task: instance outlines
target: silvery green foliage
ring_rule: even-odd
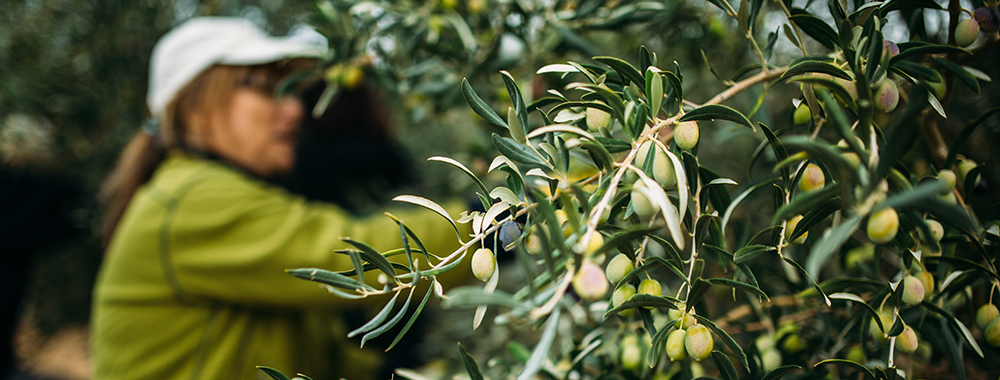
[[[844,5],[834,0],[823,10],[794,8],[790,2],[712,0],[705,11],[732,19],[757,62],[725,81],[724,91],[705,99],[688,95],[683,67],[643,47],[634,61],[599,55],[590,60],[555,62],[536,69],[537,82],[549,85],[541,98],[525,91],[511,72],[500,71],[509,102],[488,102],[468,79],[457,84],[471,109],[495,130],[490,139],[496,152],[485,177],[453,158],[433,157],[469,177],[482,207],[454,218],[434,201],[408,195],[396,199],[433,209],[453,224],[463,247],[453,252],[427,252],[402,221],[387,236],[401,236],[401,249],[377,253],[363,243],[347,239],[355,269],[339,272],[320,269],[291,270],[291,274],[328,285],[334,293],[348,298],[393,293],[393,298],[369,323],[350,333],[367,341],[389,330],[404,318],[414,293],[424,292],[422,300],[395,340],[405,334],[432,294],[446,307],[474,310],[471,328],[478,329],[491,309],[503,326],[530,325],[539,331],[527,350],[519,343],[506,346],[515,357],[495,356],[487,367],[459,347],[469,376],[595,378],[614,372],[627,378],[665,375],[691,379],[703,373],[724,378],[778,378],[785,375],[893,377],[902,372],[927,369],[922,365],[902,367],[895,337],[910,327],[922,338],[919,347],[933,348],[934,358],[950,360],[959,379],[971,370],[989,371],[998,360],[997,350],[976,339],[966,303],[996,290],[997,224],[965,205],[982,169],[958,156],[971,132],[999,111],[996,107],[975,116],[949,145],[931,139],[932,155],[913,148],[927,134],[945,124],[947,99],[957,85],[977,91],[990,83],[983,73],[960,64],[986,52],[927,42],[887,43],[883,33],[899,13],[938,7],[936,3],[894,1]],[[445,289],[435,277],[458,266],[489,237],[512,249],[521,283],[504,283],[499,270],[484,284]],[[725,143],[711,138],[721,130],[741,128],[758,140],[757,150],[745,152],[745,176],[738,180],[720,175],[712,156],[700,152]],[[695,359],[667,360],[669,337],[698,324],[698,340],[710,335],[717,343],[711,353],[699,352]],[[812,116],[804,124],[787,124],[790,116],[763,115],[763,101],[783,88],[792,88],[793,105],[806,104]],[[651,278],[663,284],[663,295],[638,293],[619,302],[610,302],[615,290]],[[892,208],[897,215],[886,242],[869,236],[871,215]],[[875,109],[875,95],[885,81],[892,81],[900,93],[899,105],[889,115]],[[635,265],[620,281],[609,285],[600,268],[620,253]],[[676,126],[694,121],[702,139],[689,150],[680,149],[673,139]],[[922,301],[902,302],[901,278],[919,275],[926,293]],[[789,40],[801,56],[782,62],[769,60],[778,38]],[[779,31],[757,31],[761,11],[785,15]],[[376,269],[395,281],[381,290],[365,284],[359,274]],[[609,14],[634,15],[657,8],[643,2],[624,2]],[[657,179],[657,151],[665,152],[675,181]],[[944,168],[958,171],[961,185],[954,189],[933,175]],[[643,354],[645,366],[622,366],[622,352]],[[731,101],[735,96],[759,98],[756,106],[745,108]],[[944,225],[944,238],[934,236],[929,219]],[[910,169],[915,162],[933,163],[926,174]],[[420,270],[412,264],[416,256],[432,267]],[[405,293],[406,302],[392,317],[396,302]],[[811,165],[810,182],[810,186],[799,186]],[[649,140],[659,149],[639,149]],[[934,86],[947,82],[943,95]],[[621,347],[619,341],[640,346]]]

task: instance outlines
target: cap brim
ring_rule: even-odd
[[[229,65],[248,65],[268,63],[291,58],[320,58],[326,54],[326,46],[321,46],[305,44],[290,38],[262,38],[248,41],[228,51],[217,63]]]

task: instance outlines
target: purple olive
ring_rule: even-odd
[[[1000,12],[993,8],[985,7],[980,7],[975,10],[973,18],[978,22],[982,31],[987,32],[995,32],[1000,30]]]
[[[887,40],[883,40],[883,54],[887,54],[891,57],[899,54],[899,48],[893,41]]]

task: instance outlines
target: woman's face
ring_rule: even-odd
[[[294,165],[299,126],[304,116],[304,106],[297,98],[287,97],[277,98],[266,92],[250,88],[238,88],[234,94],[228,116],[218,119],[217,122],[228,124],[228,128],[213,128],[216,133],[211,140],[215,140],[214,151],[221,156],[234,162],[263,177],[271,177],[289,172]]]

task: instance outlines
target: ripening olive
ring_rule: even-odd
[[[714,344],[714,340],[708,328],[699,324],[688,329],[684,340],[684,345],[689,356],[696,361],[700,361],[705,359],[711,354]]]
[[[825,184],[825,176],[822,170],[818,165],[810,163],[804,170],[799,183],[799,187],[802,192],[806,193],[823,188]]]
[[[897,347],[904,353],[913,353],[918,347],[919,342],[916,335],[915,331],[909,326],[904,326],[903,331],[897,336],[896,343]]]
[[[476,278],[484,282],[489,280],[494,274],[496,267],[495,259],[492,251],[488,248],[479,248],[474,253],[471,262],[472,271]]]
[[[996,347],[1000,346],[1000,318],[994,318],[988,325],[984,333],[985,341],[992,346]]]
[[[892,112],[897,106],[899,99],[899,93],[898,88],[894,82],[888,78],[883,80],[875,94],[875,105],[877,109],[883,112],[888,113]]]
[[[591,262],[586,262],[581,266],[580,270],[574,277],[572,282],[574,290],[582,299],[591,302],[597,301],[604,298],[608,289],[608,283],[603,270],[598,265]]]
[[[900,285],[902,286],[902,292],[901,299],[904,304],[911,306],[921,303],[923,301],[925,294],[924,286],[918,278],[912,275],[906,275]]]
[[[889,207],[877,211],[872,213],[869,218],[867,228],[867,235],[872,242],[878,244],[884,244],[893,240],[898,232],[899,224],[899,220],[897,212],[893,208]]]
[[[617,307],[636,294],[636,288],[630,284],[625,284],[613,291],[612,298],[612,307]],[[619,316],[627,318],[634,314],[635,308],[623,310],[618,312]]]
[[[996,308],[998,307],[990,303],[982,305],[977,311],[976,316],[976,321],[977,325],[980,329],[985,331],[990,322],[1000,317],[1000,309]]]
[[[684,150],[691,150],[696,146],[699,140],[699,129],[697,123],[694,121],[689,121],[687,122],[682,122],[677,125],[674,131],[674,140],[677,146]]]
[[[959,22],[955,30],[955,41],[958,46],[965,47],[971,45],[978,37],[980,30],[980,24],[974,19],[970,18]]]
[[[679,361],[685,359],[687,356],[687,352],[685,348],[685,343],[686,331],[683,329],[678,329],[669,333],[666,343],[666,351],[667,355],[671,361]]]
[[[900,53],[897,43],[896,45],[893,41],[888,40],[883,40],[883,54],[888,54],[890,58]]]
[[[610,260],[606,267],[605,272],[607,278],[612,284],[616,284],[632,271],[634,264],[632,261],[627,255],[619,253]]]

